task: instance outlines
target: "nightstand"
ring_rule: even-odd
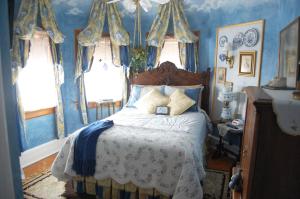
[[[230,122],[220,121],[213,121],[213,123],[217,129],[218,130],[219,140],[216,153],[214,155],[215,158],[218,158],[225,154],[224,144],[223,141],[225,136],[228,135],[238,137],[239,141],[239,150],[238,155],[234,155],[236,156],[236,159],[237,163],[240,159],[241,149],[242,138],[243,132],[243,127],[241,127],[237,129],[230,127],[225,124],[230,123],[232,122],[228,121]]]
[[[102,119],[103,117],[103,106],[106,107],[107,107],[108,111],[108,116],[112,115],[111,114],[111,106],[113,109],[113,115],[115,112],[115,102],[113,100],[109,99],[104,99],[106,100],[103,100],[96,102],[96,120]],[[101,113],[101,118],[99,118],[99,108]]]

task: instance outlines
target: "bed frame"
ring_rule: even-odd
[[[149,71],[134,75],[131,79],[131,84],[150,85],[159,85],[180,86],[184,86],[197,85],[201,84],[205,87],[202,93],[201,107],[208,113],[209,107],[209,93],[210,69],[204,72],[196,73],[189,72],[181,69],[177,69],[173,63],[169,62],[163,62],[159,67]],[[100,198],[105,199],[122,199],[121,195],[125,193],[130,193],[130,199],[143,199],[152,197],[154,198],[167,199],[171,199],[173,196],[166,195],[152,188],[147,189],[138,187],[131,183],[121,184],[111,179],[97,180],[92,177],[85,177],[77,176],[72,179],[71,183],[68,184],[71,190],[75,190],[75,192],[79,193],[86,193],[92,195],[96,195]]]
[[[210,67],[205,72],[195,73],[189,72],[185,70],[179,69],[171,62],[164,62],[158,67],[152,70],[148,71],[138,74],[134,75],[131,80],[131,84],[150,85],[158,85],[181,86],[185,86],[202,84],[205,87],[202,93],[201,108],[205,110],[209,115],[209,100],[210,90],[209,86],[210,78]]]

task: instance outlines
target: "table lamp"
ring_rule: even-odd
[[[236,93],[232,92],[232,85],[225,85],[223,88],[222,92],[219,93],[218,100],[222,102],[223,105],[221,115],[221,119],[225,121],[228,121],[232,119],[232,109],[231,111],[230,103],[236,99]]]

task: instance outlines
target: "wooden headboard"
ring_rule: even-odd
[[[201,108],[204,109],[209,114],[209,95],[210,87],[209,89],[210,75],[210,69],[208,68],[206,72],[195,73],[189,72],[185,70],[179,69],[173,63],[169,62],[164,62],[158,67],[150,71],[148,71],[135,75],[131,80],[131,84],[150,85],[158,85],[181,86],[185,86],[202,84],[205,87],[202,93]]]

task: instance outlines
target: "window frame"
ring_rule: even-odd
[[[24,111],[25,120],[28,120],[44,116],[48,115],[52,115],[55,114],[56,110],[56,107],[58,106],[52,106],[54,107],[42,108],[38,110],[32,111]],[[48,36],[49,42],[51,38]],[[51,56],[52,60],[53,59],[52,57],[52,53]],[[50,48],[50,43],[49,46]],[[50,50],[51,52],[51,49]]]
[[[77,40],[79,33],[84,29],[75,29],[74,32],[74,41],[75,57],[75,61],[74,59],[75,65],[77,61],[78,45],[78,38]],[[87,108],[91,109],[95,109],[97,106],[97,102],[88,102],[87,104]],[[113,102],[115,107],[118,108],[120,108],[122,105],[122,101],[120,100]],[[110,37],[110,34],[106,32],[102,32],[102,37]],[[77,100],[76,99],[75,103],[78,110],[79,110],[80,106],[79,108],[79,101]],[[104,105],[104,107],[109,107],[106,105]]]

